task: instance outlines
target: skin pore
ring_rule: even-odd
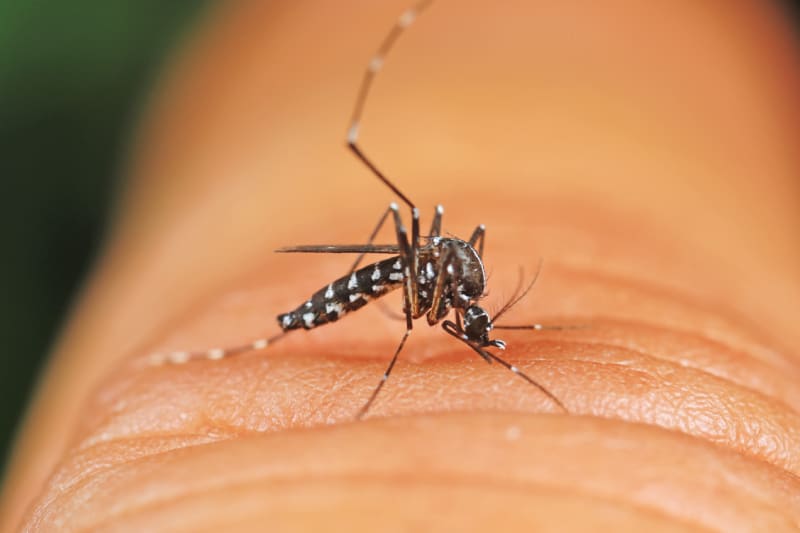
[[[658,6],[615,0],[600,7],[577,3],[435,4],[396,45],[366,107],[360,141],[366,152],[421,209],[425,228],[437,203],[445,205],[444,229],[465,239],[478,223],[487,225],[486,256],[490,292],[485,308],[499,310],[516,285],[520,265],[530,276],[542,257],[545,265],[532,293],[504,317],[503,323],[587,324],[570,331],[496,333],[509,344],[504,356],[559,398],[572,414],[559,414],[547,397],[497,364],[491,366],[440,330],[418,320],[397,366],[364,422],[352,419],[377,383],[405,327],[371,305],[333,325],[291,334],[266,351],[179,366],[147,366],[147,355],[156,350],[201,349],[242,343],[278,331],[274,319],[347,270],[351,256],[273,255],[280,245],[361,242],[393,197],[342,145],[353,100],[368,56],[407,2],[284,4],[243,1],[218,6],[173,65],[154,96],[131,156],[129,181],[105,250],[68,322],[29,412],[3,489],[0,527],[52,530],[116,528],[126,530],[315,529],[345,522],[354,530],[421,523],[436,529],[522,528],[534,522],[541,529],[793,531],[800,523],[800,329],[796,326],[800,305],[800,158],[800,79],[789,27],[775,7],[756,1]],[[396,293],[386,303],[399,311]]]

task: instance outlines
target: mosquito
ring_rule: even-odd
[[[364,245],[305,245],[284,247],[275,251],[283,253],[350,253],[359,254],[347,274],[323,287],[295,309],[276,316],[281,332],[272,337],[258,339],[243,345],[192,352],[182,351],[153,355],[151,362],[179,364],[198,359],[220,359],[244,352],[264,349],[293,330],[310,330],[335,321],[396,289],[402,289],[404,318],[406,329],[384,373],[368,399],[355,416],[359,420],[366,415],[389,377],[413,328],[414,321],[424,316],[429,326],[440,324],[444,331],[470,348],[488,363],[497,362],[542,392],[562,411],[569,412],[564,404],[551,392],[515,366],[487,349],[505,350],[505,341],[490,338],[493,330],[551,330],[572,329],[568,326],[520,325],[497,325],[497,320],[527,295],[538,277],[539,269],[524,290],[521,283],[507,303],[492,317],[479,303],[485,294],[487,279],[483,261],[485,225],[478,225],[468,240],[442,235],[443,206],[436,206],[429,232],[423,236],[420,231],[420,210],[367,156],[358,143],[360,121],[373,82],[383,65],[386,57],[400,36],[434,0],[423,0],[405,11],[385,37],[370,61],[362,79],[348,129],[346,146],[365,166],[409,208],[411,215],[411,235],[403,223],[398,203],[390,203]],[[390,216],[394,226],[396,244],[372,244]],[[390,257],[359,268],[366,254],[386,254]],[[453,319],[445,319],[452,311]]]

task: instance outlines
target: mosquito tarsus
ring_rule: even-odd
[[[277,320],[282,332],[268,338],[261,338],[241,345],[195,352],[179,351],[151,356],[154,363],[182,363],[197,359],[220,359],[244,352],[264,349],[294,329],[309,330],[334,321],[395,289],[402,289],[406,329],[381,379],[355,418],[360,419],[366,415],[390,375],[413,328],[414,320],[425,316],[429,326],[440,324],[446,333],[467,345],[488,363],[497,362],[541,391],[562,411],[569,412],[564,404],[552,393],[519,369],[486,348],[505,349],[505,341],[489,338],[495,329],[571,329],[563,326],[524,325],[520,326],[498,325],[497,320],[525,296],[536,281],[539,271],[523,291],[521,283],[511,298],[493,318],[479,304],[486,290],[486,275],[483,263],[485,227],[478,224],[468,241],[441,235],[443,206],[436,206],[431,227],[425,236],[420,233],[420,210],[366,155],[358,143],[360,122],[372,84],[386,57],[401,34],[433,0],[423,0],[405,11],[382,41],[364,73],[349,125],[346,142],[349,150],[411,210],[411,231],[409,235],[396,202],[389,205],[364,245],[305,245],[280,248],[277,253],[354,253],[359,255],[345,275],[322,288],[294,310],[278,315]],[[396,244],[372,244],[378,234],[389,218],[393,221]],[[366,254],[390,254],[389,258],[358,268]],[[445,320],[452,310],[455,319]]]

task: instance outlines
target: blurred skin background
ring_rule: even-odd
[[[116,181],[123,167],[130,131],[171,47],[179,43],[205,5],[201,2],[176,2],[44,3],[8,2],[0,7],[0,142],[4,208],[3,213],[6,250],[2,264],[4,288],[2,325],[6,347],[1,383],[4,401],[0,408],[0,430],[4,455],[40,364],[63,316],[103,237],[104,222],[109,215]],[[786,3],[787,17],[794,7]]]
[[[0,3],[0,163],[4,251],[0,269],[3,288],[0,306],[0,328],[4,346],[0,376],[0,452],[5,462],[13,434],[38,371],[64,315],[103,238],[105,221],[111,214],[111,203],[121,174],[131,130],[169,52],[187,34],[206,3],[202,1],[119,0],[110,2],[83,0],[72,2],[14,0]]]

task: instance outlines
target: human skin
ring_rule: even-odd
[[[419,320],[392,376],[365,421],[352,419],[378,381],[404,329],[372,305],[332,326],[292,334],[263,352],[175,366],[147,366],[152,351],[222,347],[277,332],[274,318],[347,270],[352,257],[272,254],[282,244],[362,242],[392,197],[343,147],[343,135],[365,61],[405,2],[366,5],[233,2],[217,7],[163,80],[139,132],[113,231],[56,348],[17,444],[0,509],[1,530],[213,530],[425,527],[431,529],[648,530],[794,531],[800,524],[800,327],[800,183],[799,74],[789,29],[774,6],[760,2],[670,3],[658,7],[618,0],[597,6],[580,3],[436,4],[403,36],[376,85],[361,128],[363,147],[423,210],[423,228],[437,203],[445,204],[445,230],[466,237],[479,222],[487,225],[486,264],[490,273],[487,309],[498,308],[515,288],[520,265],[530,275],[542,257],[544,268],[533,290],[503,321],[587,326],[560,332],[495,332],[510,345],[504,355],[558,397],[570,411],[561,414],[545,396],[497,364],[489,366],[463,345]]]

